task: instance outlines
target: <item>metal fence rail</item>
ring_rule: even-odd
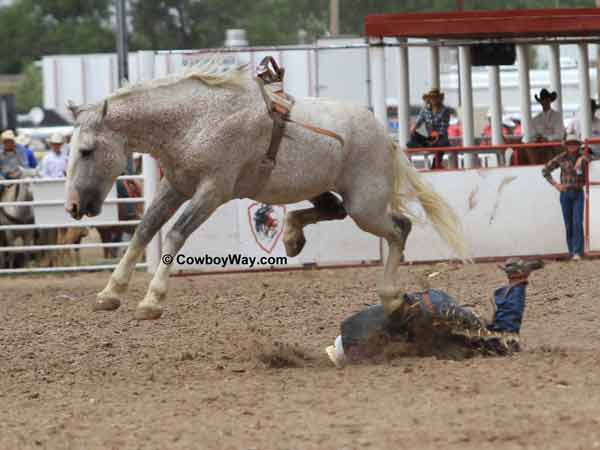
[[[75,222],[66,219],[64,223],[45,223],[23,224],[0,225],[0,233],[11,231],[46,230],[63,228],[124,227],[137,226],[141,220],[108,220]],[[128,247],[129,241],[123,242],[64,244],[44,244],[5,246],[0,246],[0,254],[32,253],[39,252],[53,252],[86,249],[116,249]],[[115,269],[116,265],[103,263],[95,265],[47,267],[30,267],[15,269],[5,269],[0,267],[0,275],[9,275],[85,271],[110,270]],[[0,202],[0,208],[9,207],[50,207],[63,208],[64,197],[51,200],[15,201],[7,202]],[[19,184],[42,184],[65,183],[65,178],[25,178],[12,180],[0,180],[0,186],[7,186]],[[146,207],[149,202],[147,196],[132,198],[112,198],[105,201],[103,205],[142,204]],[[127,175],[118,177],[118,180],[136,180],[145,182],[147,178],[143,175]],[[149,268],[146,262],[135,265],[139,269]]]

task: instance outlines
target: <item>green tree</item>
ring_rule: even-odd
[[[114,49],[114,34],[110,24],[110,0],[17,0],[12,6],[0,8],[0,72],[7,73],[18,73],[24,68],[26,61],[38,59],[45,54],[84,53],[110,51]]]
[[[25,113],[31,110],[32,107],[37,106],[41,106],[43,101],[43,90],[41,70],[34,63],[30,63],[26,67],[23,73],[23,77],[17,86],[15,94],[16,100],[16,108],[19,113]]]

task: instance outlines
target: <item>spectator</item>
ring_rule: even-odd
[[[448,136],[449,138],[455,140],[453,139],[459,140],[462,136],[462,126],[459,119],[457,117],[453,116],[450,119],[449,123],[448,132]]]
[[[482,132],[482,137],[489,141],[491,140],[492,134],[491,111],[487,115],[487,123],[484,128]],[[509,128],[511,121],[509,122],[510,119],[506,118],[502,118],[502,136],[505,137],[509,136],[511,133]],[[514,123],[512,125],[514,128]]]
[[[590,99],[590,108],[592,117],[591,138],[600,138],[600,119],[596,115],[599,106],[595,99]],[[581,129],[581,122],[579,117],[572,118],[572,120],[568,128],[567,133],[576,135],[579,140],[583,140]],[[595,159],[600,157],[600,145],[596,144],[597,145],[590,145],[590,149]]]
[[[63,136],[58,133],[54,133],[49,140],[51,150],[42,160],[40,171],[40,176],[46,178],[60,178],[65,177],[67,166],[67,157],[61,152],[64,141]]]
[[[72,136],[72,132],[68,132],[64,137],[64,144],[62,148],[62,152],[64,156],[68,159],[70,151],[70,147]]]
[[[542,111],[532,119],[532,141],[538,142],[559,141],[563,139],[565,134],[563,119],[561,113],[552,109],[551,105],[557,98],[557,92],[551,93],[544,88],[540,92],[539,96],[535,95],[536,101],[542,105]]]
[[[585,165],[589,160],[589,156],[580,154],[581,143],[575,135],[568,135],[564,144],[566,151],[560,154],[547,163],[542,170],[543,175],[560,193],[560,201],[564,218],[568,250],[572,260],[580,260],[583,253],[584,239],[583,228],[584,194],[583,189],[585,181]],[[560,166],[560,184],[554,180],[551,173]]]
[[[516,137],[522,138],[522,126],[521,119],[518,117],[512,117],[510,118],[515,125],[512,134]]]
[[[17,149],[15,134],[12,130],[6,130],[1,134],[2,145],[0,149],[0,179],[16,179],[21,177],[22,173],[21,167],[27,167],[27,160],[24,153],[18,152]]]
[[[438,88],[431,90],[422,96],[426,106],[421,109],[414,125],[411,127],[411,137],[407,145],[409,147],[449,147],[448,130],[451,113],[451,109],[443,105],[444,95]],[[432,168],[441,168],[442,164],[443,152],[439,152],[435,154]],[[424,126],[426,135],[419,133],[421,126]]]
[[[542,89],[538,95],[535,95],[535,100],[542,105],[542,111],[532,119],[529,141],[539,143],[562,140],[565,135],[565,129],[562,114],[556,111],[551,108],[551,103],[555,101],[557,97],[557,92],[550,92],[546,89]],[[529,164],[544,164],[563,150],[561,148],[550,147],[546,148],[529,149],[525,151],[526,161]]]
[[[19,134],[16,140],[17,147],[17,151],[21,150],[27,158],[27,163],[28,167],[33,169],[37,167],[38,162],[32,150],[29,146],[31,139],[28,135],[24,134]]]

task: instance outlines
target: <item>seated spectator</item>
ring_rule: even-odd
[[[545,88],[540,91],[539,96],[535,94],[535,100],[542,105],[542,112],[533,117],[531,125],[532,129],[529,138],[529,142],[538,142],[562,141],[565,135],[565,131],[563,119],[561,113],[551,108],[551,104],[557,99],[557,92],[550,92]],[[547,162],[563,150],[559,147],[557,148],[531,149],[525,152],[528,164],[543,164]]]
[[[521,119],[518,117],[511,117],[512,122],[515,124],[512,133],[513,136],[517,137],[522,138],[522,126]]]
[[[591,132],[592,138],[600,138],[600,118],[597,117],[596,113],[599,107],[595,99],[590,99],[590,106],[592,118],[592,123]],[[577,116],[573,118],[568,128],[567,133],[575,135],[579,140],[583,140],[582,136],[581,127],[581,123],[580,118]],[[594,159],[600,158],[600,144],[590,145],[590,150]]]
[[[451,110],[443,104],[444,94],[438,89],[433,89],[423,95],[425,105],[421,110],[417,118],[416,122],[411,129],[411,137],[406,146],[414,148],[425,147],[449,147],[450,143],[448,137],[448,132]],[[442,163],[443,153],[439,152],[435,154],[432,168],[442,168]],[[424,126],[424,133],[419,133],[421,126]]]
[[[26,156],[28,164],[28,167],[33,169],[37,167],[38,162],[32,150],[29,146],[31,142],[31,138],[25,134],[21,134],[16,138],[17,149],[22,149],[22,151]]]
[[[492,133],[491,112],[488,112],[487,117],[487,123],[482,132],[482,137],[487,138],[486,141],[491,141]],[[511,133],[509,127],[507,118],[502,118],[502,133],[503,137],[509,136]]]
[[[557,92],[550,93],[547,89],[541,89],[539,96],[535,94],[535,100],[542,105],[542,111],[532,118],[532,132],[531,141],[534,142],[561,141],[565,135],[563,120],[561,113],[551,108],[551,104],[557,99]]]
[[[63,137],[60,133],[55,133],[50,138],[49,142],[51,150],[42,160],[40,171],[40,176],[46,178],[60,178],[65,177],[67,168],[67,157],[61,152],[64,141]]]
[[[449,123],[448,132],[448,137],[453,140],[455,139],[459,140],[462,136],[462,126],[459,119],[457,117],[453,116],[450,119]]]

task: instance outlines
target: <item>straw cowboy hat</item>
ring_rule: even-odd
[[[50,145],[51,144],[62,144],[64,143],[64,139],[62,135],[59,133],[53,133],[49,140]]]
[[[28,146],[31,141],[31,139],[28,135],[24,134],[18,134],[20,135],[16,138],[16,142],[18,145],[27,146]]]
[[[576,134],[570,133],[572,134],[568,134],[565,139],[564,142],[565,145],[569,143],[576,143],[580,145],[581,145],[581,142]]]
[[[6,141],[10,140],[15,141],[15,135],[13,131],[11,130],[5,130],[1,135],[1,139],[2,141]]]
[[[539,95],[534,95],[535,100],[539,103],[547,99],[550,99],[550,102],[554,102],[557,98],[558,95],[557,92],[550,92],[546,89],[544,88],[540,91]]]
[[[441,89],[435,88],[434,88],[429,91],[422,96],[423,100],[426,101],[431,98],[437,97],[443,99],[444,97],[444,93],[439,90]]]

